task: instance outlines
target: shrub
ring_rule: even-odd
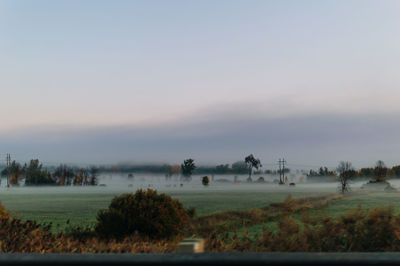
[[[208,185],[210,181],[209,177],[207,176],[203,176],[202,179],[202,183],[204,186],[208,186]]]
[[[70,232],[66,234],[62,233],[56,234],[51,233],[51,224],[41,225],[34,221],[24,221],[14,217],[0,204],[0,252],[5,253],[105,253],[125,253],[129,252],[136,253],[145,253],[173,252],[178,244],[180,239],[171,240],[152,240],[143,238],[136,234],[117,241],[113,239],[104,240],[94,236],[90,228],[70,228]]]
[[[187,214],[182,205],[178,200],[173,200],[169,195],[163,194],[159,194],[154,190],[143,190],[139,189],[135,194],[123,194],[114,198],[109,206],[109,208],[98,213],[95,231],[102,237],[108,238],[113,237],[119,239],[123,237],[132,235],[136,232],[142,236],[154,239],[170,238],[179,234],[184,226],[187,219]]]

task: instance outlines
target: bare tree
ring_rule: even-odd
[[[339,183],[340,181],[339,189],[341,192],[343,194],[350,191],[349,182],[349,180],[355,176],[355,172],[351,162],[345,161],[341,161],[338,166],[337,169],[337,170],[339,174]]]
[[[384,162],[380,160],[378,160],[374,169],[374,177],[377,183],[378,182],[385,182],[386,177],[387,173],[387,169],[388,170]]]

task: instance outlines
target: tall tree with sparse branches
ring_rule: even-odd
[[[374,169],[374,178],[376,182],[385,182],[388,169],[385,164],[382,160],[378,160]]]
[[[338,174],[339,174],[338,178],[340,183],[339,188],[340,192],[343,194],[350,191],[349,181],[354,177],[356,173],[351,163],[352,162],[345,161],[341,161],[338,166],[337,169]]]
[[[247,165],[249,170],[249,174],[248,181],[251,182],[252,180],[251,176],[252,174],[253,168],[256,168],[257,170],[261,167],[262,167],[260,160],[261,159],[256,159],[253,155],[253,154],[248,155],[250,156],[245,157],[245,162]]]

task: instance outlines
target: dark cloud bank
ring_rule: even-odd
[[[309,166],[326,165],[333,168],[340,160],[350,160],[357,167],[368,166],[380,158],[389,165],[400,164],[400,119],[394,115],[339,115],[303,116],[277,119],[265,118],[252,118],[229,116],[219,117],[208,115],[210,119],[204,118],[199,122],[187,119],[173,123],[143,127],[123,126],[73,129],[52,127],[20,130],[13,133],[3,133],[0,139],[1,151],[0,156],[7,152],[13,154],[15,159],[22,161],[35,157],[49,163],[67,162],[72,163],[105,163],[128,162],[136,163],[149,162],[165,162],[172,163],[181,162],[184,158],[191,157],[201,164],[222,163],[232,163],[251,153],[260,158],[267,168],[281,157],[285,157],[293,168],[305,168]]]

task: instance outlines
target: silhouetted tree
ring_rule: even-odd
[[[380,160],[379,159],[376,163],[376,167],[374,169],[374,179],[378,182],[385,182],[385,180],[387,173],[388,170],[384,162]]]
[[[51,177],[51,175],[47,170],[43,169],[43,168],[42,164],[39,164],[39,160],[35,159],[37,160],[31,160],[29,165],[24,167],[25,177],[25,184],[28,185],[44,185],[55,184],[55,180]]]
[[[349,192],[350,189],[349,184],[349,180],[355,176],[356,174],[355,170],[353,168],[351,163],[346,161],[341,161],[338,166],[337,169],[338,174],[339,172],[339,177],[340,187],[339,185],[340,192],[344,194],[344,193]]]
[[[396,165],[398,166],[393,166],[392,169],[393,174],[397,177],[400,177],[400,165]]]
[[[75,172],[72,184],[75,186],[81,186],[83,182],[84,178],[84,171],[86,170],[82,169],[79,169],[81,170],[75,171]]]
[[[181,163],[181,172],[184,181],[189,181],[191,180],[191,176],[193,172],[196,168],[195,164],[193,159],[186,159],[182,165]]]
[[[60,185],[69,185],[71,184],[71,180],[74,176],[74,169],[64,164],[60,164],[55,170],[53,174],[53,177],[56,178],[57,183]]]
[[[88,182],[87,185],[97,185],[98,183],[98,178],[97,178],[99,170],[97,167],[93,166],[91,166],[89,171],[90,173],[90,177]]]
[[[64,164],[60,164],[56,169],[53,174],[53,175],[57,180],[58,184],[62,186],[66,185],[70,186],[73,178],[74,178],[75,174],[75,172],[73,168],[68,166]]]
[[[11,185],[18,186],[21,179],[24,173],[22,166],[14,160],[6,170],[8,171],[10,178],[9,180],[10,184]]]
[[[252,175],[253,168],[260,169],[258,168],[262,167],[260,160],[255,158],[251,153],[249,156],[245,157],[245,162],[247,165],[249,173],[249,176],[247,180],[250,182],[252,181],[251,175]]]

